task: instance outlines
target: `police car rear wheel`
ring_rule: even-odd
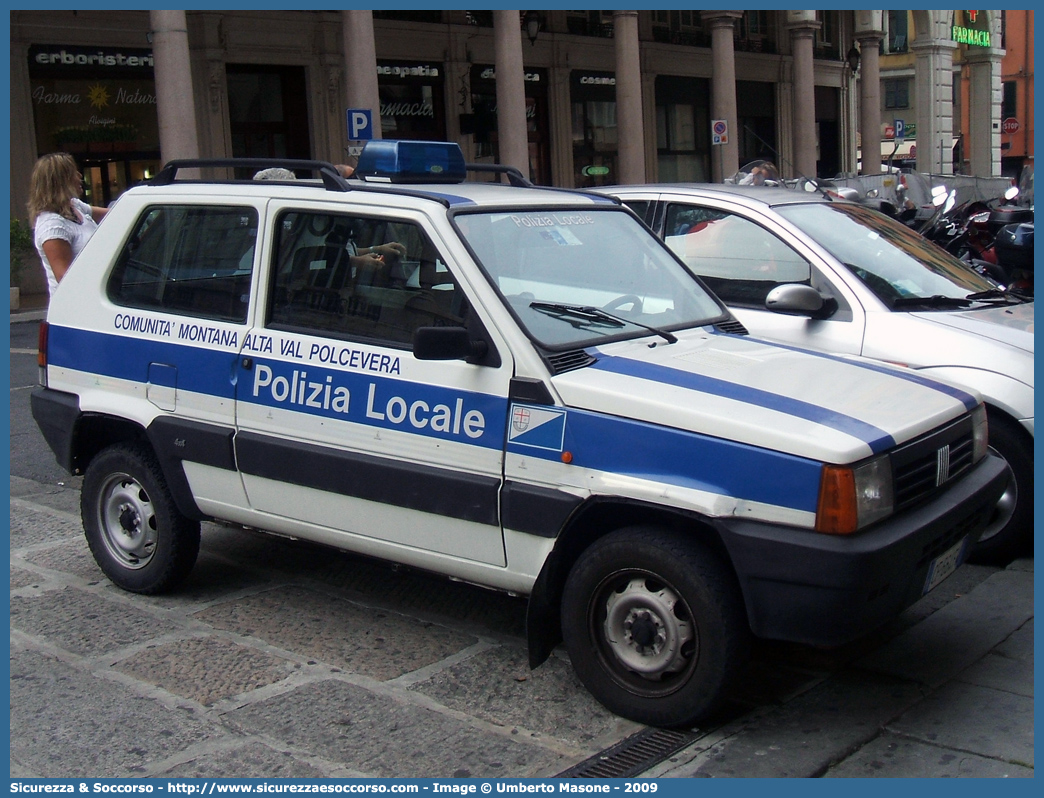
[[[182,581],[192,569],[198,554],[200,535],[199,523],[186,518],[177,509],[154,454],[146,445],[135,443],[123,443],[108,448],[95,457],[86,470],[81,495],[81,513],[86,538],[94,558],[106,576],[118,586],[132,592],[151,594],[169,590]]]
[[[573,666],[585,687],[609,709],[622,716],[654,726],[690,726],[713,711],[745,658],[749,633],[739,591],[729,570],[710,550],[666,529],[634,526],[611,533],[588,548],[573,567],[565,587],[562,604],[563,635]]]

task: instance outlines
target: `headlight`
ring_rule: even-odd
[[[988,426],[986,410],[984,404],[979,404],[971,413],[973,425],[973,443],[972,462],[977,462],[983,458],[987,452],[988,442]]]
[[[839,466],[827,465],[823,466],[816,518],[816,530],[827,534],[850,534],[891,514],[894,506],[893,480],[890,461],[887,455],[882,455],[857,466]]]

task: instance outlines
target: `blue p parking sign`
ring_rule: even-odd
[[[353,141],[358,140],[371,140],[373,136],[372,111],[369,109],[355,109],[349,108],[347,111],[347,123],[348,139]]]

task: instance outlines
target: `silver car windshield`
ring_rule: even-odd
[[[815,203],[777,206],[775,210],[827,250],[851,271],[889,307],[911,306],[916,299],[935,299],[934,307],[945,308],[945,299],[961,302],[974,295],[995,290],[996,286],[951,255],[908,228],[872,209],[852,204]]]
[[[582,346],[620,338],[659,335],[669,341],[674,337],[660,332],[704,325],[722,318],[726,311],[644,226],[626,211],[616,208],[594,209],[529,209],[505,212],[459,213],[453,221],[478,259],[483,270],[528,333],[537,342],[550,348]]]

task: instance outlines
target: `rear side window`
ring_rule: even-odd
[[[253,267],[258,221],[256,209],[248,207],[205,206],[155,206],[145,210],[123,250],[106,287],[110,300],[122,306],[163,311],[188,316],[242,323],[246,321]]]

